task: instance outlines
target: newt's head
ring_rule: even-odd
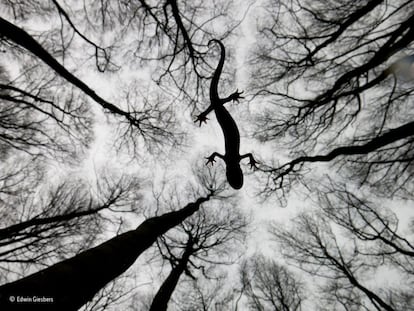
[[[232,164],[227,163],[226,168],[226,173],[227,179],[231,187],[237,190],[241,188],[243,184],[243,176],[241,168],[239,164],[240,163],[236,163]]]

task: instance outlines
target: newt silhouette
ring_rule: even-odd
[[[211,39],[208,44],[209,46],[214,42],[220,45],[221,53],[220,59],[211,81],[210,88],[210,105],[205,111],[200,114],[194,122],[199,122],[200,125],[208,120],[207,115],[212,111],[214,111],[218,122],[223,132],[225,143],[225,154],[223,155],[216,152],[212,153],[207,159],[207,164],[215,162],[215,156],[220,158],[226,163],[226,175],[228,183],[235,189],[240,189],[243,185],[243,174],[240,165],[241,160],[248,157],[251,168],[256,167],[256,162],[251,152],[240,156],[240,134],[236,123],[230,114],[224,106],[225,103],[232,101],[238,102],[242,98],[241,93],[244,93],[237,90],[226,98],[220,98],[218,94],[218,85],[225,59],[225,48],[222,42],[216,39]]]

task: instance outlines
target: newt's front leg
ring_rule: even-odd
[[[216,102],[211,104],[210,105],[206,110],[199,115],[197,117],[195,121],[193,122],[195,123],[199,122],[199,126],[201,126],[203,122],[206,123],[208,119],[207,116],[210,112],[214,110],[215,105],[223,105],[228,102],[232,101],[238,103],[239,99],[243,99],[244,97],[240,95],[244,92],[243,91],[239,92],[237,88],[237,90],[229,96],[223,99],[217,99],[217,104]]]
[[[223,104],[231,101],[239,103],[239,99],[243,99],[244,97],[240,95],[242,95],[244,91],[238,92],[238,88],[236,91],[227,97],[221,100]]]
[[[193,122],[195,123],[199,122],[199,126],[201,127],[202,123],[207,123],[208,117],[207,119],[207,115],[214,109],[211,108],[210,110],[211,105],[210,107],[199,115],[197,117],[195,121]]]

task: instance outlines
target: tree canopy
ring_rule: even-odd
[[[0,2],[0,31],[0,309],[23,310],[270,310],[359,310],[414,310],[414,253],[414,178],[414,107],[414,2],[410,0],[320,0],[200,1],[156,0],[116,1],[33,0]]]

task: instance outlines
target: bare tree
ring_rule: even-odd
[[[286,191],[303,186],[314,193],[308,196],[308,203],[316,192],[320,212],[305,213],[294,220],[292,227],[284,228],[274,226],[272,232],[288,260],[313,275],[322,277],[325,283],[320,289],[326,306],[319,306],[324,310],[403,310],[412,308],[411,294],[403,280],[399,289],[388,283],[381,288],[373,285],[372,278],[385,270],[390,271],[398,278],[412,280],[411,236],[403,233],[398,226],[399,219],[390,205],[388,210],[378,197],[393,200],[402,197],[412,203],[412,189],[413,129],[411,104],[414,85],[412,72],[413,64],[413,1],[388,2],[379,0],[355,1],[295,1],[266,1],[259,14],[258,47],[252,60],[254,66],[253,83],[254,98],[265,100],[265,108],[259,116],[255,132],[257,139],[278,145],[277,158],[270,155],[260,168],[263,173],[262,193],[268,196],[274,194],[284,196]],[[334,186],[326,188],[320,178],[334,180]],[[316,162],[329,162],[325,166]],[[348,187],[337,185],[346,182]],[[359,198],[361,193],[365,194],[364,199]]]
[[[371,262],[379,264],[388,263],[399,268],[405,273],[414,274],[414,246],[409,236],[404,235],[404,231],[399,228],[399,220],[396,214],[389,208],[359,197],[347,190],[344,185],[333,184],[328,188],[319,192],[319,197],[323,214],[329,219],[346,230],[366,245],[363,249],[363,253],[367,256],[371,257]]]
[[[198,278],[181,284],[174,296],[174,303],[171,307],[172,310],[183,311],[193,311],[200,310],[204,311],[237,310],[238,296],[237,290],[228,284],[232,282],[231,275],[221,274],[221,275],[212,279]]]
[[[2,40],[5,52],[20,61],[29,54],[35,63],[40,61],[70,85],[74,86],[98,104],[116,120],[123,143],[135,151],[142,149],[141,140],[149,151],[159,150],[156,146],[168,145],[173,146],[180,142],[179,138],[184,133],[176,127],[175,115],[167,113],[171,105],[178,106],[173,110],[189,108],[193,111],[205,107],[197,107],[200,101],[207,98],[204,93],[204,84],[212,74],[213,68],[209,62],[210,54],[206,54],[206,43],[215,34],[214,23],[220,23],[225,26],[218,37],[226,38],[239,23],[228,13],[232,3],[206,5],[200,1],[182,4],[174,0],[168,0],[160,2],[142,0],[134,2],[123,2],[93,1],[81,7],[77,2],[52,1],[44,5],[37,1],[30,3],[9,3],[5,9],[8,17],[0,19]],[[145,90],[148,86],[141,80],[128,85],[129,89],[109,101],[98,94],[75,72],[77,63],[88,63],[91,59],[100,73],[127,70],[140,70],[157,66],[160,69],[154,78],[153,90],[147,95]],[[51,29],[38,31],[29,21],[40,17],[58,21]],[[84,54],[76,53],[80,48],[84,50]],[[103,39],[102,30],[107,35]],[[24,28],[18,24],[25,24]]]
[[[255,256],[243,262],[240,269],[240,276],[244,295],[248,296],[249,305],[251,310],[297,311],[302,309],[302,303],[304,299],[304,286],[293,273],[283,266],[273,261],[262,256]]]
[[[240,23],[231,12],[238,7],[232,1],[209,3],[197,0],[189,3],[173,0],[156,1],[148,0],[140,0],[135,3],[128,3],[128,10],[135,13],[126,16],[129,23],[141,30],[134,39],[135,49],[127,48],[131,53],[144,63],[149,63],[157,61],[159,69],[153,77],[158,85],[171,84],[176,85],[177,92],[172,93],[176,100],[185,100],[193,111],[197,106],[199,102],[208,98],[204,85],[212,77],[216,56],[213,60],[211,65],[209,61],[211,57],[206,53],[206,45],[208,41],[216,36],[220,39],[227,38]],[[153,47],[157,47],[158,55],[152,54]],[[216,28],[217,23],[221,25],[220,29]]]
[[[171,270],[167,277],[160,287],[153,300],[150,310],[167,310],[167,306],[176,287],[180,278],[184,274],[194,280],[203,277],[210,278],[215,276],[211,273],[215,266],[222,264],[229,264],[240,255],[241,244],[246,233],[247,220],[235,207],[221,200],[207,209],[200,210],[200,212],[182,222],[181,224],[166,234],[160,237],[157,243],[160,252],[163,258],[169,262],[171,266]],[[201,273],[196,274],[198,269]]]
[[[102,213],[111,211],[128,212],[132,213],[139,199],[139,194],[136,190],[140,183],[136,179],[124,176],[118,180],[106,179],[107,183],[105,185],[103,175],[98,193],[93,194],[91,187],[84,180],[72,178],[50,189],[43,189],[39,188],[28,195],[20,193],[10,202],[0,205],[0,212],[5,215],[10,214],[9,219],[5,220],[0,231],[0,266],[2,270],[19,272],[21,277],[20,269],[25,270],[29,267],[36,266],[47,266],[51,263],[79,252],[92,246],[103,231],[108,222]],[[9,282],[16,277],[8,277]],[[114,216],[112,222],[117,221]],[[16,214],[10,212],[16,210]],[[29,188],[34,186],[30,183]]]
[[[241,1],[192,1],[162,0],[114,1],[33,0],[3,2],[0,23],[0,51],[3,56],[0,66],[0,252],[1,279],[0,300],[6,308],[19,306],[8,300],[10,296],[41,295],[53,298],[53,304],[37,305],[33,308],[104,310],[126,300],[131,309],[165,310],[168,305],[177,310],[237,310],[242,299],[255,309],[302,310],[305,288],[290,270],[262,257],[251,258],[243,264],[241,289],[230,286],[220,293],[220,287],[235,280],[230,277],[224,278],[216,265],[233,263],[240,254],[237,248],[245,233],[246,220],[222,182],[213,171],[195,171],[188,179],[199,179],[187,188],[181,176],[169,184],[176,189],[163,203],[160,198],[146,209],[140,195],[141,180],[148,170],[151,179],[157,179],[159,158],[128,163],[122,170],[136,164],[141,169],[134,178],[107,181],[104,176],[97,176],[97,190],[71,175],[62,182],[48,181],[46,177],[54,167],[48,162],[57,160],[76,166],[87,156],[101,125],[109,129],[107,144],[116,147],[121,162],[140,159],[165,152],[171,169],[176,159],[172,154],[180,148],[195,151],[196,145],[184,145],[183,140],[194,124],[191,115],[207,109],[208,85],[219,59],[218,51],[205,45],[212,38],[226,43],[226,68],[218,92],[227,94],[237,69],[235,56],[250,43],[232,37],[243,15]],[[413,297],[403,280],[400,288],[387,284],[381,289],[370,281],[384,269],[413,282],[413,242],[399,227],[396,214],[383,208],[376,196],[413,198],[412,169],[414,124],[412,120],[414,1],[352,0],[263,0],[256,6],[258,29],[252,66],[252,103],[261,102],[254,135],[260,140],[277,144],[278,150],[265,155],[259,168],[264,178],[258,185],[266,196],[303,185],[316,192],[320,212],[298,216],[290,228],[274,227],[272,232],[290,263],[296,264],[320,282],[317,293],[309,292],[321,301],[319,310],[406,310],[413,307]],[[168,274],[154,298],[129,286],[136,277],[122,274],[153,244],[158,245],[156,256],[167,268]],[[329,173],[338,183],[329,188],[311,183],[305,169],[318,167],[316,162],[328,162]],[[137,229],[125,232],[125,214],[137,218],[136,210],[144,210],[147,218]],[[372,197],[367,201],[351,190],[356,185],[370,191]],[[349,188],[337,185],[345,178],[353,185]],[[110,232],[116,232],[116,236],[108,241]],[[144,296],[142,305],[134,300]],[[199,208],[208,201],[208,210]]]
[[[301,180],[310,162],[331,162],[336,169],[349,168],[346,178],[353,178],[358,182],[379,190],[381,194],[391,196],[396,193],[407,196],[412,193],[412,145],[413,129],[411,104],[414,85],[408,69],[412,64],[413,40],[412,27],[414,7],[411,1],[398,1],[391,4],[381,0],[351,1],[270,1],[259,29],[260,42],[254,62],[257,69],[254,76],[256,95],[261,96],[268,103],[266,111],[259,117],[256,136],[265,141],[278,140],[288,149],[284,163],[279,164],[280,159],[275,159],[262,167],[268,182],[263,189],[264,193],[269,194],[277,190],[286,190],[297,181]]]
[[[156,245],[150,255],[149,261],[155,261],[157,270],[167,264],[167,269],[171,268],[155,295],[148,304],[136,303],[135,309],[160,310],[166,310],[168,303],[171,308],[179,308],[185,305],[176,302],[175,298],[171,298],[174,292],[179,291],[181,303],[184,299],[181,294],[185,294],[182,289],[195,284],[205,278],[210,279],[216,279],[216,271],[219,266],[225,264],[230,264],[240,256],[240,252],[246,233],[247,219],[241,211],[237,209],[237,205],[223,175],[220,171],[221,167],[206,167],[204,161],[197,161],[193,166],[193,174],[195,181],[181,187],[176,184],[164,183],[161,188],[154,185],[153,196],[156,203],[157,213],[164,213],[168,211],[175,210],[182,204],[183,198],[198,196],[207,190],[213,192],[208,208],[202,209],[157,239]],[[148,295],[139,292],[140,300],[148,301]]]
[[[125,309],[125,302],[130,301],[135,288],[130,285],[131,281],[135,276],[131,272],[126,272],[119,277],[111,281],[95,295],[91,301],[89,301],[83,306],[78,310],[85,311],[97,311],[110,310],[116,308]]]
[[[86,158],[100,126],[107,125],[117,148],[126,147],[128,158],[137,157],[140,151],[158,153],[165,144],[176,149],[181,146],[185,130],[181,113],[206,108],[201,102],[207,97],[204,88],[213,73],[217,55],[208,51],[206,44],[210,39],[230,39],[230,33],[238,26],[231,1],[219,3],[144,0],[128,2],[122,1],[95,1],[87,2],[53,0],[48,2],[33,0],[1,3],[0,48],[3,57],[0,66],[0,158],[8,164],[0,163],[0,215],[4,216],[0,230],[0,265],[5,272],[3,281],[8,283],[0,287],[0,302],[7,308],[20,308],[10,300],[10,296],[43,295],[54,299],[53,303],[29,306],[41,309],[78,309],[102,290],[86,308],[104,308],[122,294],[110,296],[107,291],[118,291],[115,282],[101,289],[121,274],[160,236],[199,210],[201,204],[213,198],[223,199],[223,185],[206,175],[198,176],[206,189],[189,189],[195,202],[176,204],[174,210],[161,214],[157,207],[148,210],[150,217],[136,229],[121,234],[91,249],[113,229],[122,231],[123,212],[133,213],[142,202],[138,190],[140,176],[104,185],[108,180],[98,175],[97,193],[91,193],[91,186],[69,174],[64,181],[46,180],[53,167],[48,161],[63,160],[77,166]],[[214,215],[204,212],[184,223],[175,234],[162,236],[162,253],[173,265],[180,260],[186,265],[185,271],[200,269],[207,275],[207,266],[215,264],[215,256],[235,254],[227,244],[243,233],[245,222],[240,213],[233,209],[218,212]],[[175,194],[182,201],[193,200],[184,195]],[[183,244],[189,252],[181,254]],[[145,77],[137,79],[137,70]],[[189,239],[179,240],[184,234]]]
[[[1,104],[0,115],[0,145],[3,160],[7,155],[21,151],[35,155],[47,155],[55,157],[61,157],[69,154],[73,157],[81,155],[83,152],[74,152],[74,146],[87,147],[92,139],[92,131],[91,126],[92,120],[90,112],[84,102],[84,98],[71,89],[57,91],[55,88],[58,81],[54,76],[50,77],[38,67],[25,68],[20,77],[12,79],[5,69],[0,65],[0,100]]]
[[[13,304],[14,301],[10,301],[10,296],[32,296],[47,297],[52,300],[47,304],[34,304],[33,308],[56,310],[56,308],[68,310],[76,310],[88,301],[103,287],[109,282],[121,274],[131,266],[139,255],[149,247],[159,236],[178,224],[197,211],[202,203],[208,201],[213,193],[206,196],[199,198],[194,202],[188,204],[182,209],[147,219],[134,230],[129,231],[115,237],[95,247],[85,251],[71,258],[56,264],[20,280],[1,286],[0,291],[1,304],[10,308],[19,308],[19,304]]]
[[[272,226],[271,232],[275,239],[279,243],[283,254],[289,260],[311,275],[324,279],[326,282],[320,285],[321,298],[333,305],[335,309],[352,310],[404,310],[408,307],[412,306],[409,300],[400,299],[396,298],[410,295],[409,289],[401,283],[398,290],[391,285],[382,284],[377,287],[368,281],[386,269],[394,270],[396,264],[381,260],[381,256],[399,256],[389,251],[388,246],[382,248],[380,253],[370,252],[370,240],[358,239],[358,232],[343,232],[329,222],[330,218],[324,216],[320,213],[314,211],[311,213],[303,213],[293,220],[293,227],[288,230],[278,225]],[[365,218],[349,214],[350,219],[356,224]],[[406,271],[402,271],[404,278],[413,279]],[[369,222],[374,228],[381,223]],[[336,220],[341,225],[339,216]],[[365,227],[369,232],[372,228]],[[386,219],[381,220],[386,223]]]

